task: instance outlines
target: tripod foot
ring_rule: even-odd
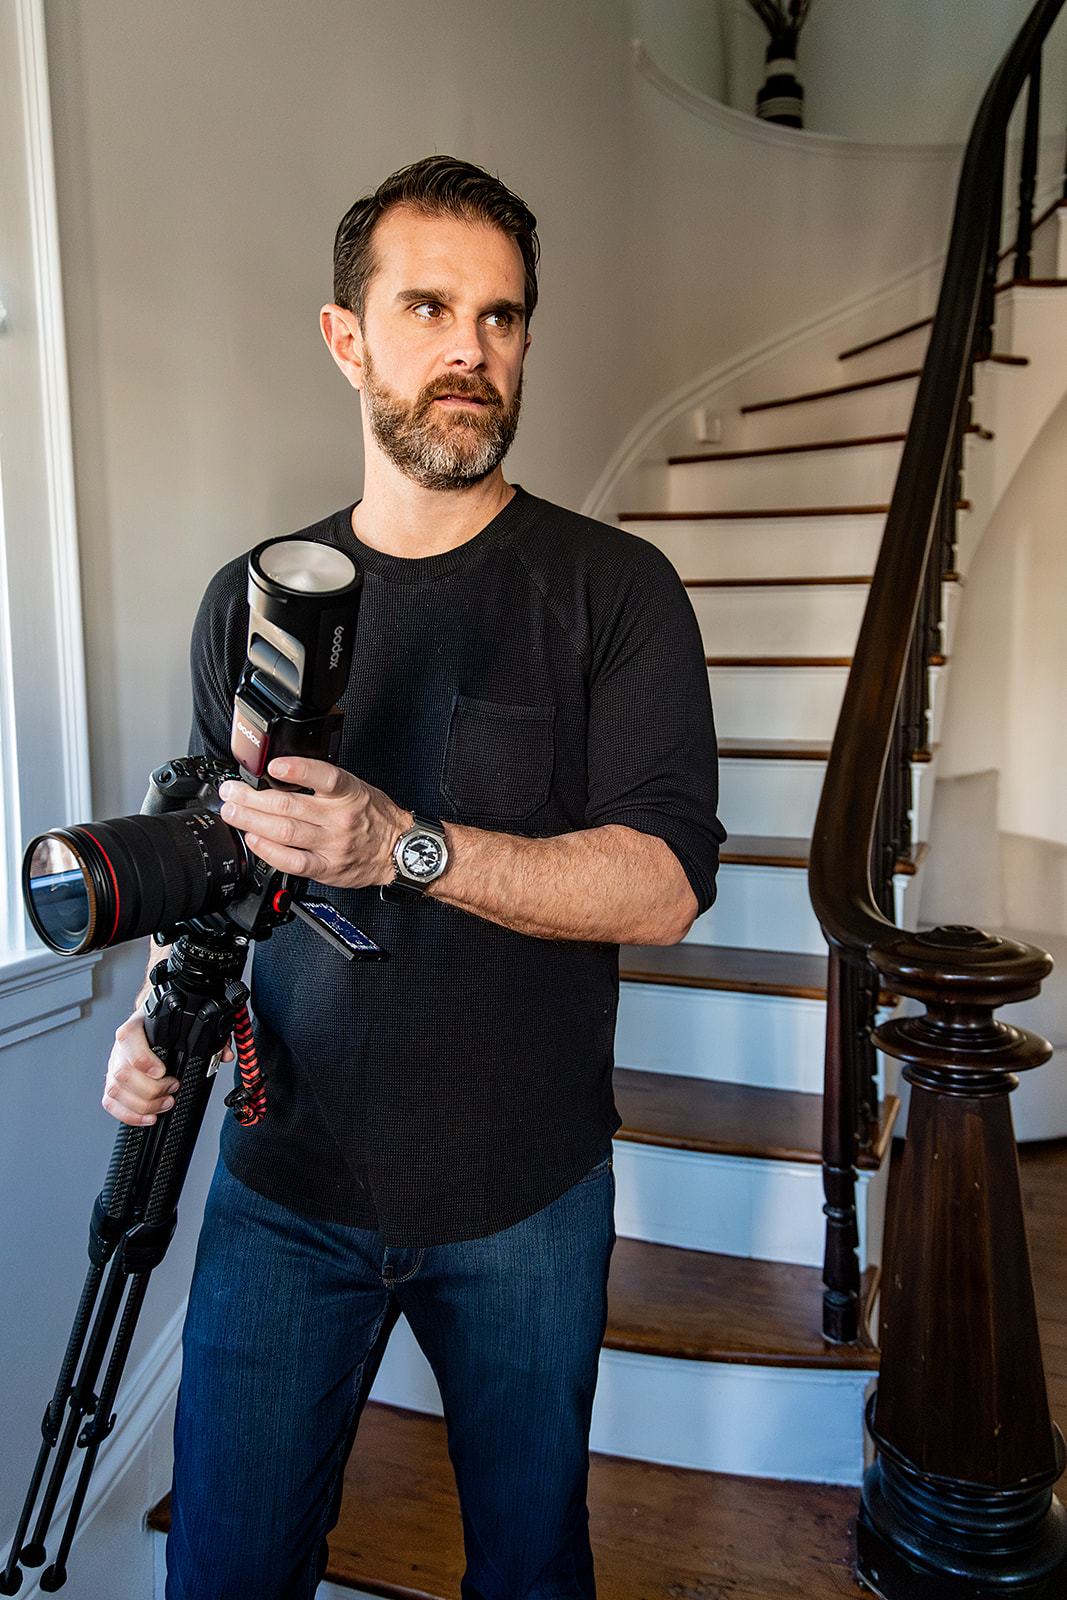
[[[21,1586],[23,1574],[20,1568],[16,1566],[13,1568],[4,1570],[0,1575],[0,1595],[13,1596],[17,1594]]]
[[[33,1567],[41,1566],[46,1559],[46,1551],[43,1543],[32,1542],[23,1546],[20,1552],[20,1559],[26,1566]]]
[[[67,1577],[66,1568],[57,1563],[48,1567],[42,1575],[40,1581],[41,1591],[50,1593],[58,1590],[65,1584]]]

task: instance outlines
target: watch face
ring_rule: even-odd
[[[398,853],[398,866],[405,875],[419,882],[431,881],[438,874],[444,863],[444,851],[441,841],[433,835],[419,832],[402,841]]]

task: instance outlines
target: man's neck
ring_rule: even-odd
[[[358,541],[387,554],[411,559],[437,555],[461,546],[481,532],[512,499],[516,490],[506,482],[499,467],[487,478],[469,488],[444,491],[423,488],[368,452],[363,497],[353,512],[352,525]]]

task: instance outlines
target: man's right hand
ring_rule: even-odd
[[[108,1065],[107,1078],[102,1103],[105,1110],[117,1120],[131,1126],[152,1126],[160,1114],[172,1108],[179,1085],[178,1080],[168,1075],[163,1064],[150,1048],[144,1030],[144,1011],[140,1008],[117,1029]]]

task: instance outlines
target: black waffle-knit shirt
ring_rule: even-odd
[[[618,978],[617,946],[543,939],[513,932],[429,897],[384,903],[376,890],[326,889],[326,897],[390,953],[388,962],[348,963],[300,921],[277,931],[255,951],[252,983],[257,1049],[268,1082],[267,1117],[248,1129],[226,1118],[222,1154],[232,1173],[253,1189],[312,1218],[378,1230],[389,1245],[411,1248],[486,1236],[527,1218],[587,1174],[618,1126],[611,1085]],[[680,860],[702,910],[712,903],[718,858],[716,748],[703,646],[684,588],[662,554],[641,540],[519,492],[486,529],[455,550],[419,560],[386,556],[355,540],[349,507],[300,535],[339,546],[361,566],[365,578],[338,763],[417,813],[534,838],[616,823],[665,839]],[[190,751],[227,759],[233,698],[248,643],[247,560],[225,566],[206,591],[192,638],[194,717]]]

